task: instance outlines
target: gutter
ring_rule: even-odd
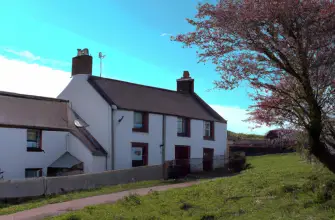
[[[109,170],[108,167],[109,169],[108,164],[108,151],[106,155],[105,168],[107,172]],[[111,111],[108,111],[108,120],[110,121],[111,116],[112,112],[112,110],[110,106],[108,106],[110,107],[107,109]],[[111,126],[108,126],[108,128],[109,134],[111,132],[110,129]],[[110,144],[110,141],[109,142]]]

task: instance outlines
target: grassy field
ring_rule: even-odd
[[[197,219],[201,220],[226,219],[256,220],[261,219],[282,219],[323,220],[335,219],[335,200],[332,196],[335,190],[335,176],[319,166],[306,164],[296,154],[263,156],[248,159],[253,167],[236,176],[214,180],[187,188],[170,190],[163,192],[154,192],[147,196],[142,197],[135,195],[131,195],[114,204],[101,205],[88,207],[82,210],[55,217],[51,219],[65,220],[96,219],[102,220],[109,219]]]
[[[162,181],[156,180],[154,181],[148,181],[138,182],[126,184],[104,187],[97,189],[88,190],[69,193],[61,195],[51,196],[44,197],[25,202],[17,205],[3,204],[0,203],[0,215],[10,214],[13,213],[25,210],[43,206],[49,204],[57,203],[82,198],[112,193],[133,189],[144,188],[148,187],[161,185],[172,184],[172,181]]]

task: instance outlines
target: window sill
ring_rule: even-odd
[[[190,135],[189,135],[182,133],[177,133],[177,136],[180,137],[186,137],[190,138]]]
[[[148,130],[141,128],[133,128],[132,130],[133,132],[137,132],[148,133]]]
[[[205,140],[214,141],[214,137],[207,136],[203,136],[204,141]]]
[[[44,151],[40,148],[28,147],[27,148],[27,152],[42,152]]]

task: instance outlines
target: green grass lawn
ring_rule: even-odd
[[[247,220],[270,219],[281,219],[324,220],[335,219],[335,198],[332,198],[332,193],[335,193],[335,176],[328,171],[318,166],[307,164],[294,154],[255,157],[248,159],[253,167],[234,177],[217,179],[187,188],[181,189],[174,189],[163,192],[154,192],[149,195],[141,197],[136,195],[131,195],[116,203],[88,207],[82,210],[69,213],[55,217],[51,219],[65,220],[96,219],[102,220],[113,219],[197,219],[201,220],[220,219],[236,219]]]
[[[112,186],[104,187],[97,189],[88,190],[68,193],[67,194],[51,196],[43,197],[25,202],[17,205],[3,204],[0,203],[0,215],[10,214],[13,213],[25,210],[43,206],[49,204],[57,203],[82,198],[112,193],[133,189],[144,188],[154,186],[170,184],[175,183],[171,181],[164,181],[156,180],[154,181],[145,181],[126,184]]]

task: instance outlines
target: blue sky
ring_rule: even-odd
[[[68,78],[71,70],[71,58],[76,55],[77,48],[88,48],[94,59],[94,75],[99,75],[99,65],[98,52],[102,52],[107,55],[103,62],[103,76],[142,84],[161,87],[174,90],[176,86],[176,79],[182,76],[182,70],[188,70],[195,81],[195,91],[229,121],[228,128],[237,132],[251,132],[246,123],[239,122],[246,118],[245,109],[252,103],[247,94],[248,88],[243,87],[230,91],[206,91],[213,88],[213,82],[220,76],[214,71],[215,66],[208,64],[198,64],[195,49],[184,49],[181,44],[170,41],[170,35],[192,31],[192,27],[186,22],[185,18],[194,16],[196,12],[196,6],[199,1],[193,0],[100,0],[95,2],[90,0],[59,0],[55,1],[47,0],[36,0],[32,1],[20,0],[2,1],[0,9],[0,25],[1,29],[0,42],[0,56],[7,66],[0,64],[0,77],[7,80],[6,84],[0,82],[0,90],[16,90],[15,86],[8,85],[16,80],[10,78],[17,74],[23,75],[28,80],[34,81],[36,89],[32,90],[20,90],[16,92],[22,92],[48,96],[52,96],[50,92],[51,88],[64,87],[68,81],[62,79]],[[18,65],[12,62],[20,62],[20,65],[30,65],[31,75],[23,74],[27,71],[23,67],[18,70]],[[267,129],[263,128],[253,131],[257,133],[264,133]],[[48,86],[42,86],[47,80],[56,85]],[[60,78],[57,79],[56,71]],[[37,77],[38,73],[42,77]]]

